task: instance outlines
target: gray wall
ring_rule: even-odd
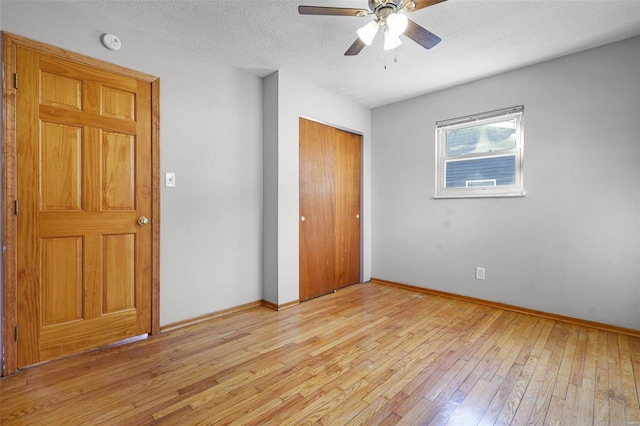
[[[160,273],[161,325],[171,323],[262,299],[262,80],[258,78],[108,21],[84,13],[62,2],[3,1],[0,29],[160,77],[161,109],[161,172],[176,172],[177,188],[161,188],[161,248]],[[100,35],[106,32],[116,33],[124,44],[120,52],[111,52],[100,45]]]
[[[605,323],[640,329],[640,125],[640,38],[635,38],[372,110],[373,277]],[[525,108],[524,179],[526,197],[506,199],[433,199],[435,171],[435,121],[522,104]],[[475,266],[486,266],[486,281],[474,280]]]
[[[276,305],[284,303],[279,303],[278,278],[278,168],[278,134],[279,74],[275,72],[263,80],[263,177],[263,235],[263,299]]]

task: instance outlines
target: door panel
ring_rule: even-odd
[[[305,300],[334,291],[335,273],[335,216],[335,145],[332,139],[331,129],[314,122],[300,119],[300,134],[305,136],[300,139],[300,263],[300,300]]]
[[[18,46],[17,53],[17,69],[21,84],[16,94],[17,112],[17,190],[20,207],[17,236],[17,283],[19,339],[17,360],[18,367],[151,332],[151,227],[136,224],[139,216],[151,217],[151,84],[95,68],[68,61]]]
[[[301,118],[300,123],[300,268],[300,301],[332,292],[337,289],[360,281],[360,153],[361,138],[357,135]]]
[[[102,91],[101,102],[101,115],[127,120],[135,120],[135,94],[112,87],[105,86],[101,86]]]
[[[40,104],[42,105],[55,107],[79,111],[82,110],[82,80],[71,78],[43,71],[40,74]]]
[[[105,278],[103,284],[103,314],[116,312],[135,308],[135,234],[122,234],[120,235],[108,235],[103,237],[104,246],[102,251],[103,253],[103,263],[105,271]]]
[[[360,282],[360,217],[361,195],[360,187],[361,177],[361,138],[357,135],[336,129],[337,144],[336,202],[336,287],[340,288]]]
[[[82,128],[75,126],[46,122],[41,122],[40,152],[41,156],[41,185],[42,189],[41,210],[81,210],[82,181],[81,177],[82,157]]]
[[[102,185],[102,210],[135,210],[135,136],[111,132],[101,132],[102,152],[102,160],[101,175],[103,180]]]
[[[82,237],[70,237],[68,238],[56,238],[42,239],[42,249],[43,289],[42,307],[43,315],[43,327],[82,319],[83,315],[82,246]]]

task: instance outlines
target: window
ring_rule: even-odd
[[[436,187],[435,198],[510,196],[524,196],[522,169],[523,157],[523,134],[522,117],[524,109],[521,105],[511,108],[443,121],[436,122]]]

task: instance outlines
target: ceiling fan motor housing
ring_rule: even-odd
[[[397,11],[400,7],[402,0],[368,0],[369,7],[372,12],[379,16],[379,13],[384,9],[387,13],[384,15],[387,16],[392,13]]]

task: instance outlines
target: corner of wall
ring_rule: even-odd
[[[263,209],[262,253],[263,263],[262,268],[263,276],[263,300],[278,305],[278,174],[278,102],[279,72],[277,71],[263,79]]]

